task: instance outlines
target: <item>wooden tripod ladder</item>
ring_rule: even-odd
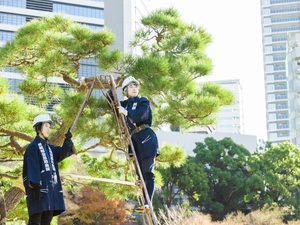
[[[128,152],[126,157],[129,163],[131,163],[131,168],[133,169],[137,176],[133,176],[136,177],[136,184],[139,188],[140,193],[138,197],[139,202],[142,206],[146,202],[150,203],[149,206],[150,210],[144,210],[143,214],[143,218],[144,224],[149,225],[158,225],[158,222],[150,200],[142,174],[141,170],[139,166],[136,154],[127,125],[125,120],[124,115],[117,113],[117,109],[120,105],[117,94],[116,90],[116,86],[113,75],[110,75],[110,80],[109,81],[110,87],[113,97],[111,104],[111,106],[114,112],[117,125],[121,135],[123,135],[122,141],[123,140],[127,145],[129,144],[132,150],[133,156],[133,160],[129,160]]]
[[[140,167],[139,166],[137,158],[131,138],[124,116],[117,113],[117,109],[120,105],[117,94],[116,89],[116,85],[114,79],[111,74],[108,78],[109,88],[113,95],[113,99],[109,99],[109,103],[114,113],[119,133],[122,137],[122,139],[124,146],[129,144],[132,150],[133,156],[133,160],[131,160],[127,151],[126,158],[131,169],[134,173],[133,177],[135,178],[135,182],[121,181],[90,177],[71,174],[64,174],[68,175],[82,179],[90,179],[105,182],[109,182],[118,183],[126,185],[134,185],[138,187],[139,192],[138,197],[138,201],[140,205],[144,205],[145,202],[151,203],[149,205],[150,210],[146,210],[142,213],[143,221],[145,225],[159,225],[149,197]],[[102,84],[100,77],[97,77],[93,82],[90,87],[88,92],[84,100],[70,129],[71,132],[73,132],[80,117],[86,105],[88,100],[90,97],[93,90],[96,79],[97,79],[100,84]],[[101,77],[105,77],[106,81],[107,75],[101,75]]]

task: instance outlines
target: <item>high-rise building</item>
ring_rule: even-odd
[[[300,31],[299,33],[295,33],[290,36],[288,41],[287,50],[287,69],[289,93],[289,104],[290,114],[289,112],[290,120],[290,125],[291,131],[290,135],[292,143],[300,147]]]
[[[225,132],[239,134],[244,134],[244,119],[243,96],[242,86],[239,79],[234,79],[232,80],[225,80],[215,81],[215,83],[219,83],[222,87],[230,91],[234,94],[235,98],[234,104],[230,105],[221,107],[220,112],[219,110],[216,125],[216,132]]]
[[[294,33],[300,32],[300,0],[261,0],[261,11],[262,33],[264,69],[266,108],[267,133],[269,141],[275,144],[285,141],[293,142],[294,127],[291,126],[291,117],[293,113],[289,103],[289,90],[287,68],[286,64],[287,44],[289,37]]]

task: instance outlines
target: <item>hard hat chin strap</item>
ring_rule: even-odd
[[[42,131],[39,131],[39,137],[40,135],[43,139],[47,140],[47,138],[43,135]]]
[[[42,131],[43,127],[43,123],[39,123],[41,124],[37,124],[35,129],[36,129],[37,134],[44,139],[47,140],[47,139],[44,135]]]

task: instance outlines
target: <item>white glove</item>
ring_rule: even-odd
[[[120,114],[122,114],[126,116],[128,115],[128,111],[124,108],[125,107],[119,106],[118,110]]]

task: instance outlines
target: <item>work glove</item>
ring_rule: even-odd
[[[33,190],[33,195],[35,199],[40,200],[40,186],[41,185],[37,184],[30,182],[30,186]]]
[[[127,116],[128,114],[128,112],[124,107],[120,106],[118,108],[119,113],[124,115]]]
[[[113,102],[114,99],[113,94],[111,90],[108,90],[105,96],[109,101],[110,103],[111,99]]]
[[[67,133],[65,135],[65,139],[67,140],[71,140],[72,136],[73,136],[71,132],[70,133],[70,128],[69,128]]]
[[[34,192],[34,198],[40,200],[40,187],[38,186],[36,186],[33,188]]]

